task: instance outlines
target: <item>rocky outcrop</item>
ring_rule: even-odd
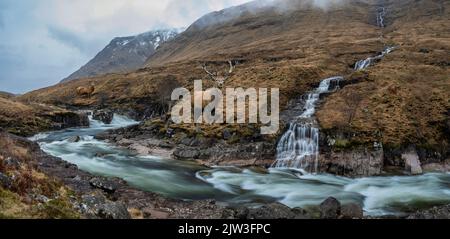
[[[114,114],[112,111],[106,110],[95,110],[94,112],[93,110],[92,117],[95,121],[96,120],[103,122],[105,124],[111,124],[112,120],[113,120]]]
[[[450,205],[444,205],[446,206],[442,206],[434,207],[430,209],[419,211],[409,216],[408,219],[450,219]]]
[[[341,206],[341,213],[340,218],[345,219],[360,219],[364,217],[364,214],[363,209],[361,206],[361,205],[354,203],[349,203],[351,204],[346,204]]]
[[[415,175],[422,174],[423,172],[419,158],[419,157],[415,151],[412,151],[402,154],[402,160],[406,161],[405,162],[405,170],[408,174]]]
[[[4,174],[0,172],[0,186],[2,186],[4,188],[10,188],[10,187],[12,183],[12,182],[11,178]]]
[[[182,137],[175,137],[167,133],[161,134],[160,129],[153,125],[149,127],[143,124],[106,132],[95,136],[98,139],[107,140],[118,145],[135,151],[141,154],[149,154],[183,160],[189,160],[196,161],[207,166],[213,166],[217,165],[224,166],[256,166],[269,167],[273,162],[275,158],[275,147],[273,142],[267,141],[254,141],[248,140],[236,142],[232,142],[221,139],[198,136],[191,136],[181,133]],[[228,133],[224,133],[224,138]],[[237,138],[235,134],[233,137]]]
[[[290,208],[280,203],[271,203],[258,208],[237,207],[231,208],[227,208],[223,215],[222,219],[312,219],[312,217],[307,211],[300,208]]]
[[[325,201],[321,203],[319,207],[320,211],[320,217],[323,219],[337,219],[341,213],[341,204],[336,198],[330,197],[325,200]]]
[[[355,149],[324,152],[320,154],[320,159],[319,164],[321,172],[325,172],[343,176],[356,177],[379,175],[382,173],[384,164],[384,155],[382,149],[372,149],[364,147],[360,147]]]
[[[89,126],[89,119],[87,115],[88,114],[83,113],[67,112],[58,112],[50,116],[52,121],[52,127],[54,130],[58,130],[67,128],[78,127],[85,127]]]
[[[113,202],[107,199],[104,195],[98,193],[94,193],[90,195],[82,195],[82,202],[80,206],[80,211],[88,218],[116,219],[130,219],[131,217],[129,213],[125,204],[120,202]]]

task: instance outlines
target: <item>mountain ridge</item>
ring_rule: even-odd
[[[92,59],[78,70],[73,73],[61,81],[63,82],[83,78],[90,77],[112,73],[125,73],[140,68],[146,61],[156,50],[160,45],[174,38],[185,29],[179,28],[170,29],[154,30],[132,36],[122,37],[116,37]]]

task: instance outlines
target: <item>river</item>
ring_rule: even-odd
[[[94,139],[94,135],[109,129],[118,128],[132,125],[138,122],[116,114],[111,125],[107,125],[91,119],[91,128],[76,128],[36,135],[31,139],[38,142],[43,150],[49,154],[63,159],[77,165],[80,169],[96,175],[118,177],[127,181],[130,185],[143,190],[159,193],[168,197],[187,200],[214,199],[227,204],[237,204],[251,206],[257,206],[265,203],[278,201],[291,207],[305,207],[318,205],[327,197],[332,196],[344,203],[354,202],[362,205],[366,214],[374,216],[400,214],[431,206],[450,203],[450,173],[431,173],[418,176],[394,176],[370,177],[354,179],[325,174],[309,174],[300,170],[280,169],[269,169],[226,167],[207,168],[195,163],[155,157],[150,155],[146,156],[139,156],[127,150],[116,147],[108,143]],[[70,140],[74,136],[80,136],[81,140],[77,142]]]

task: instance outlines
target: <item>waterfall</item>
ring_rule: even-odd
[[[377,26],[381,28],[384,28],[385,27],[385,23],[386,9],[384,7],[380,7],[378,10],[377,15]]]
[[[318,172],[319,142],[319,130],[313,117],[315,113],[316,106],[321,94],[330,92],[339,88],[339,82],[344,78],[340,76],[337,77],[333,77],[322,80],[318,88],[307,95],[303,113],[298,117],[297,122],[291,122],[288,129],[281,138],[277,146],[277,159],[271,167],[278,168],[290,168],[305,169],[311,171]]]
[[[314,91],[306,95],[306,101],[304,105],[302,114],[299,115],[296,120],[289,124],[289,129],[283,135],[278,143],[276,159],[272,167],[277,168],[295,168],[310,171],[318,172],[319,146],[319,129],[314,117],[317,103],[320,99],[320,95],[326,93],[339,89],[339,84],[343,77],[339,76],[329,78],[322,80],[318,88]],[[379,55],[355,62],[354,70],[357,71],[363,70],[382,59],[386,55],[393,51],[396,47],[386,47]],[[386,10],[383,6],[377,9],[377,25],[381,28],[385,28],[385,22]]]
[[[375,63],[380,60],[386,55],[393,51],[396,48],[394,47],[388,47],[378,55],[374,57],[370,57],[366,59],[356,62],[354,69],[355,71],[359,71],[364,70]]]

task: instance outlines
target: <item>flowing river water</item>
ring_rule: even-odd
[[[432,173],[419,176],[398,176],[372,177],[353,179],[324,174],[315,175],[292,169],[271,169],[267,170],[252,168],[225,167],[207,168],[195,163],[166,159],[150,156],[140,156],[105,142],[94,139],[94,135],[109,129],[128,126],[138,123],[125,117],[116,115],[111,125],[107,125],[91,119],[91,128],[77,128],[37,135],[31,139],[38,142],[43,150],[48,153],[75,164],[81,169],[97,175],[117,177],[123,178],[131,185],[143,190],[159,193],[168,197],[187,200],[214,199],[223,203],[256,206],[266,203],[278,201],[291,207],[305,207],[318,205],[329,196],[333,196],[345,204],[351,202],[362,204],[366,215],[381,215],[398,214],[429,206],[450,203],[450,174],[440,173]],[[72,136],[80,136],[80,140],[75,143]]]

